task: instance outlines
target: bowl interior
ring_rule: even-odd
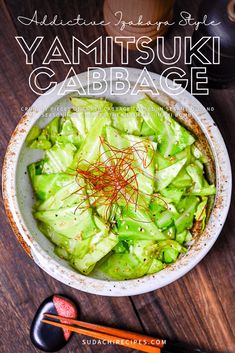
[[[27,167],[29,164],[38,160],[42,157],[43,151],[30,149],[24,143],[20,152],[17,168],[16,178],[17,196],[20,211],[27,227],[31,235],[42,248],[63,267],[70,268],[68,262],[61,259],[54,254],[54,246],[39,230],[32,214],[32,208],[35,200],[27,172]],[[77,93],[72,94],[69,94],[61,98],[52,105],[43,113],[37,121],[37,124],[41,127],[43,127],[57,115],[64,115],[68,109],[72,107],[69,98]],[[132,105],[145,95],[144,93],[136,95],[135,96],[130,93],[124,96],[114,96],[109,93],[114,91],[115,87],[109,87],[104,95],[100,96],[122,105]],[[189,114],[186,119],[179,113],[178,120],[185,125],[202,140],[208,155],[211,156],[211,151],[204,134],[194,120]],[[157,98],[157,101],[164,105],[168,103],[165,107],[174,109],[176,102],[171,101],[171,107],[169,105],[169,101],[167,96],[162,90]],[[96,271],[92,273],[92,277],[97,278],[103,278],[99,272]],[[213,180],[214,178],[210,172],[209,175]],[[93,97],[92,93],[86,96]],[[109,80],[109,85],[112,86],[112,84]],[[210,165],[214,165],[212,161]]]
[[[151,97],[163,106],[172,111],[177,119],[196,135],[204,151],[210,158],[207,171],[209,179],[214,182],[216,177],[217,194],[215,200],[215,205],[203,234],[196,240],[186,255],[181,257],[173,264],[156,274],[133,280],[115,282],[103,277],[97,272],[92,273],[91,277],[86,277],[72,269],[67,262],[54,255],[54,246],[39,230],[32,214],[32,207],[35,201],[27,171],[27,166],[41,158],[43,152],[36,150],[30,150],[23,142],[26,134],[22,134],[21,142],[13,142],[7,157],[10,167],[5,174],[13,180],[9,182],[10,187],[6,188],[6,197],[11,200],[18,213],[15,216],[11,210],[15,225],[19,223],[24,225],[21,235],[25,240],[30,233],[31,239],[31,252],[36,263],[52,276],[73,287],[92,293],[104,295],[132,295],[142,293],[159,288],[168,284],[182,276],[195,266],[206,254],[213,245],[221,230],[229,208],[231,193],[231,169],[228,154],[221,135],[207,111],[197,100],[186,91],[173,98],[168,92],[168,88],[164,89],[159,85],[160,76],[156,74],[151,75],[157,86],[159,95]],[[40,108],[41,114],[32,115],[32,122],[44,127],[54,116],[64,115],[71,106],[69,99],[72,95],[77,96],[78,92],[66,95],[58,99],[57,93],[62,83],[55,92],[47,97],[43,96],[32,105]],[[106,68],[107,74],[104,93],[100,96],[123,105],[132,105],[144,96],[146,89],[134,96],[131,92],[140,74],[140,70],[129,69],[130,92],[124,95],[115,94],[116,83],[112,79],[112,74]],[[86,73],[78,75],[88,97],[97,97],[87,83]],[[16,149],[16,157],[11,156],[11,148]],[[167,80],[169,86],[174,86],[173,81]],[[151,95],[148,89],[146,93]]]

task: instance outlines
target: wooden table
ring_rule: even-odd
[[[234,204],[231,209],[222,233],[213,248],[198,266],[180,280],[162,289],[146,294],[127,298],[112,298],[90,295],[70,288],[51,278],[32,261],[17,242],[5,216],[3,205],[1,202],[0,257],[0,329],[0,353],[29,353],[38,351],[31,344],[29,336],[29,328],[36,309],[42,300],[53,293],[65,293],[75,298],[79,302],[81,318],[92,322],[96,322],[178,340],[201,347],[211,352],[234,352],[234,297],[233,286],[235,241],[234,237],[235,229]],[[26,0],[0,0],[0,23],[1,27],[0,40],[0,66],[1,74],[0,79],[1,101],[0,109],[1,147],[2,160],[9,138],[22,114],[22,107],[30,106],[36,98],[28,86],[28,77],[33,68],[39,66],[55,35],[59,35],[66,49],[70,50],[72,33],[89,43],[105,32],[104,28],[98,26],[94,29],[89,27],[63,28],[33,26],[29,27],[24,26],[17,21],[17,15],[31,16],[37,8],[40,14],[46,13],[51,17],[56,13],[63,18],[72,19],[77,12],[87,19],[102,19],[102,2],[74,0],[70,1]],[[210,90],[210,95],[198,97],[205,107],[214,109],[211,114],[218,125],[227,144],[233,166],[235,162],[235,118],[234,113],[235,91],[231,89],[225,90]],[[14,35],[22,35],[32,42],[36,35],[45,36],[40,52],[36,55],[34,65],[25,65],[25,57],[14,39]],[[125,352],[124,348],[105,346],[97,346],[81,345],[82,337],[74,336],[71,342],[62,352]],[[174,35],[189,35],[193,28],[175,26],[167,36],[167,46],[168,54],[172,51],[172,39]],[[176,13],[184,9],[195,15],[199,1],[190,2],[185,0],[176,2]],[[56,78],[59,82],[64,79],[67,72],[67,66],[57,63],[51,67],[56,70]],[[77,72],[85,71],[88,66],[93,66],[93,59],[91,55],[76,68]],[[157,61],[147,67],[151,71],[160,73],[165,67]],[[114,47],[115,66],[120,64],[120,47]],[[129,66],[139,67],[135,60],[136,53],[132,52]]]

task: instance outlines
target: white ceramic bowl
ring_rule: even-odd
[[[29,179],[25,172],[28,164],[39,159],[41,155],[40,151],[27,149],[24,142],[30,129],[36,122],[43,127],[53,116],[58,115],[58,107],[65,112],[70,105],[68,96],[57,96],[63,82],[57,85],[56,89],[38,98],[26,114],[21,119],[12,136],[6,153],[3,171],[3,194],[6,211],[15,234],[28,253],[39,266],[50,275],[60,281],[70,286],[86,292],[102,295],[115,296],[125,296],[139,294],[160,288],[178,279],[189,271],[205,256],[219,236],[227,215],[230,203],[231,193],[231,168],[228,153],[221,134],[209,114],[199,101],[186,91],[175,97],[162,91],[159,84],[160,76],[151,72],[152,77],[161,94],[154,99],[169,108],[183,120],[187,119],[191,125],[196,122],[200,127],[210,145],[216,168],[216,182],[217,192],[214,207],[205,230],[186,255],[181,257],[177,262],[158,273],[137,279],[124,281],[110,281],[92,277],[87,277],[75,271],[64,261],[55,255],[53,251],[53,246],[39,230],[32,215],[33,195]],[[127,105],[137,101],[142,95],[111,96],[107,90],[102,96]],[[128,70],[131,87],[135,84],[140,74],[140,70],[129,68]],[[87,82],[88,72],[77,75],[85,90],[87,90]],[[105,69],[109,89],[111,84],[111,69]],[[172,81],[166,80],[169,87],[175,87]],[[165,92],[170,91],[165,86]]]

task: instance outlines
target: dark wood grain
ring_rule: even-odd
[[[235,352],[234,337],[235,316],[234,307],[234,261],[235,243],[234,239],[235,227],[234,213],[235,209],[233,203],[222,233],[212,250],[195,269],[178,281],[164,288],[151,293],[130,298],[109,298],[90,295],[72,289],[49,277],[32,262],[17,242],[7,222],[1,201],[0,217],[1,221],[0,250],[0,319],[0,352],[8,353],[17,352],[27,353],[36,352],[29,339],[29,327],[36,309],[43,299],[53,293],[67,293],[76,299],[79,304],[82,319],[128,329],[146,332],[156,336],[168,337],[199,346],[213,353]],[[71,53],[71,35],[75,35],[88,44],[100,35],[106,36],[104,28],[72,27],[61,28],[33,26],[30,30],[17,21],[18,15],[31,16],[36,8],[41,15],[47,14],[52,18],[54,13],[69,19],[79,12],[85,19],[102,19],[102,1],[81,1],[75,0],[67,1],[27,0],[23,1],[7,0],[1,1],[0,10],[0,51],[1,55],[0,66],[1,75],[0,79],[1,101],[0,99],[1,161],[12,132],[22,114],[21,107],[30,106],[36,97],[28,87],[28,76],[33,68],[40,65],[55,35],[59,36],[66,50]],[[215,107],[211,113],[226,140],[233,168],[235,164],[235,124],[234,111],[235,93],[233,89],[226,90],[210,90],[210,96],[198,97],[205,107]],[[45,37],[32,67],[25,65],[25,57],[14,39],[14,35],[23,35],[31,42],[38,34]],[[81,337],[73,337],[72,342],[62,352],[122,352],[123,348],[104,346],[81,346]],[[167,55],[172,53],[172,42],[174,35],[184,36],[191,34],[192,28],[175,26],[167,35]],[[192,2],[184,0],[176,2],[175,12],[177,17],[181,9],[188,10],[195,16],[199,1]],[[57,63],[50,66],[55,70],[57,81],[63,80],[69,67]],[[92,55],[75,68],[78,73],[95,64]],[[161,73],[165,67],[157,60],[147,68],[155,72]],[[114,66],[120,65],[120,47],[114,46]],[[131,52],[129,66],[140,67],[136,61],[137,52]],[[188,70],[181,61],[178,66]]]

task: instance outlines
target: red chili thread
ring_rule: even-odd
[[[90,162],[84,159],[79,161],[76,172],[79,188],[77,192],[83,191],[84,200],[77,206],[76,211],[84,202],[88,201],[89,205],[84,208],[102,206],[106,206],[106,217],[108,218],[109,213],[113,205],[122,202],[124,208],[131,204],[134,205],[134,209],[137,210],[137,207],[142,207],[147,212],[152,216],[146,201],[146,196],[152,196],[139,190],[137,177],[139,172],[152,178],[152,176],[144,172],[142,168],[146,169],[153,162],[154,154],[154,149],[149,140],[134,141],[133,145],[125,148],[120,148],[113,146],[106,141],[104,137],[100,137],[99,158],[94,162]],[[82,177],[84,185],[80,185],[78,177]],[[142,164],[143,168],[138,166],[138,162]],[[101,147],[105,150],[101,153]],[[142,200],[142,204],[139,204],[139,200]],[[137,221],[144,222],[143,220],[135,220]],[[151,154],[148,152],[152,150]],[[81,162],[83,162],[81,167]]]

